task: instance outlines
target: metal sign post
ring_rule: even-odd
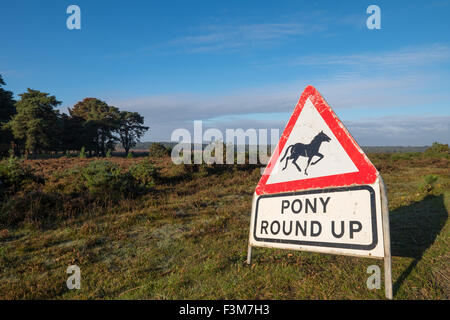
[[[392,263],[391,254],[390,237],[389,214],[387,192],[386,187],[382,178],[380,174],[380,189],[381,193],[382,215],[383,232],[384,252],[384,260],[385,282],[385,294],[387,299],[393,299],[392,278]]]
[[[252,248],[250,240],[251,240],[251,234],[249,237],[248,251],[247,254],[247,264],[251,265],[252,255]],[[255,194],[253,194],[252,201],[252,208],[255,204]],[[253,221],[253,215],[251,212],[251,220],[250,225],[252,225]]]

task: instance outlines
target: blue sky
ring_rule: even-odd
[[[63,102],[60,108],[63,112],[85,97],[96,97],[122,109],[141,112],[152,130],[141,140],[170,140],[171,132],[177,128],[193,129],[193,120],[203,120],[210,126],[220,128],[283,128],[305,86],[311,84],[319,90],[361,145],[426,145],[436,141],[450,143],[450,0],[412,1],[102,1],[18,1],[3,3],[0,13],[0,35],[3,42],[0,51],[0,72],[7,83],[6,88],[17,95],[29,87],[53,94]],[[66,7],[76,3],[81,9],[81,30],[68,30],[66,26]],[[381,30],[369,30],[366,26],[367,6],[377,4],[381,10]]]

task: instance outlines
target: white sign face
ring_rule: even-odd
[[[314,106],[310,99],[308,98],[301,111],[301,115],[297,120],[280,154],[280,160],[276,164],[268,179],[267,184],[279,183],[296,180],[308,179],[333,175],[357,172],[357,168],[350,158],[333,133]],[[305,146],[304,149],[308,151],[306,146],[313,144],[317,140],[317,153],[313,156],[308,167],[308,163],[309,158],[306,155],[297,157],[294,163],[292,158],[288,157],[294,153],[292,147],[299,143]],[[324,133],[324,139],[317,139],[320,133]],[[321,154],[324,158],[319,158]],[[315,160],[320,160],[316,164]]]
[[[256,196],[253,206],[250,245],[286,248],[300,250],[363,256],[372,257],[383,257],[382,226],[376,221],[381,221],[378,183],[370,186],[360,186],[312,190],[287,193]]]

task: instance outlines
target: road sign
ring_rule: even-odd
[[[314,87],[308,86],[304,91],[288,123],[256,189],[257,195],[328,187],[347,186],[357,184],[374,184],[378,174],[376,169],[320,94]]]
[[[308,86],[301,96],[273,154],[256,188],[253,198],[249,240],[249,251],[248,262],[250,263],[252,246],[269,247],[378,258],[384,258],[389,270],[385,270],[390,283],[386,283],[387,296],[391,297],[390,264],[390,246],[387,204],[384,186],[381,177],[376,169],[324,99],[314,87]]]

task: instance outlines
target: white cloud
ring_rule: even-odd
[[[313,26],[292,22],[285,23],[269,23],[257,24],[235,25],[217,25],[202,27],[202,31],[198,34],[194,35],[181,37],[167,43],[171,46],[179,46],[184,47],[187,52],[192,53],[206,52],[222,50],[235,50],[247,46],[268,44],[282,39],[286,39],[289,37],[317,31],[321,29],[319,25]]]
[[[431,145],[433,142],[450,143],[450,116],[411,116],[403,115],[402,116],[375,118],[356,121],[348,121],[347,125],[352,134],[361,145],[411,145],[416,146]]]
[[[402,48],[402,49],[393,51],[375,52],[368,52],[360,54],[342,54],[305,56],[295,59],[291,64],[301,66],[322,66],[327,67],[332,66],[365,67],[373,70],[375,67],[380,68],[405,67],[409,68],[415,66],[427,65],[450,60],[450,49],[447,45],[434,44],[427,46]]]

